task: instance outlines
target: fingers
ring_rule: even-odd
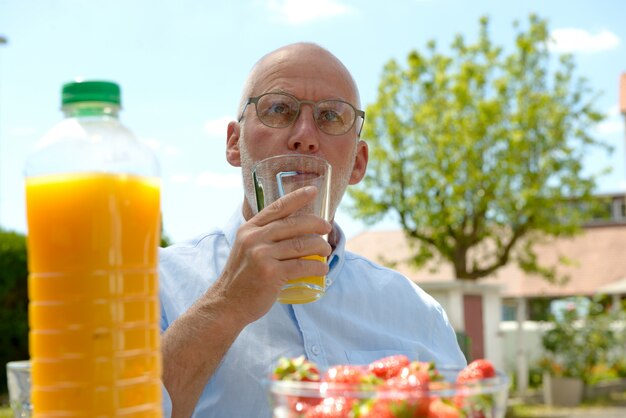
[[[275,221],[286,217],[303,207],[314,200],[317,193],[316,187],[312,186],[307,186],[296,190],[280,198],[265,208],[256,215],[250,221],[258,226],[263,226]]]
[[[291,238],[302,235],[309,235],[313,234],[318,235],[327,235],[331,230],[331,224],[316,215],[305,214],[307,215],[294,215],[283,218],[276,221],[268,228],[269,232],[268,238],[275,242],[291,239]]]
[[[293,214],[314,200],[317,194],[317,189],[313,186],[308,186],[296,190],[282,197],[265,208],[255,216],[249,220],[250,226],[258,227],[264,230],[262,239],[274,242],[278,242],[302,235],[308,235],[312,234],[325,235],[331,231],[332,227],[330,223],[315,215],[311,214]]]
[[[282,284],[285,284],[289,280],[313,276],[326,276],[329,271],[329,267],[327,263],[312,259],[297,258],[283,261],[278,266],[275,277],[282,279]]]
[[[280,228],[273,225],[269,227],[261,228],[257,227],[253,228],[241,227],[237,234],[236,243],[241,252],[241,257],[246,259],[247,264],[253,266],[263,266],[267,267],[274,262],[279,262],[315,255],[325,257],[331,255],[332,249],[328,242],[320,235],[310,233],[302,234],[298,231],[303,227],[299,224],[293,228]],[[271,229],[278,231],[267,232],[263,229]],[[285,239],[275,239],[285,234]]]
[[[279,260],[285,260],[298,258],[311,255],[316,255],[324,257],[328,257],[332,253],[332,248],[325,239],[318,235],[307,235],[303,236],[298,236],[278,242],[273,248],[272,258]]]

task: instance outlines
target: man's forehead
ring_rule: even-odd
[[[257,65],[251,74],[252,80],[252,94],[260,94],[268,91],[284,89],[288,92],[295,93],[289,90],[288,86],[275,84],[287,83],[297,87],[306,83],[326,79],[329,90],[339,94],[345,99],[358,99],[358,93],[351,76],[343,65],[334,55],[319,47],[310,47],[306,45],[302,50],[295,48],[282,48],[264,57]],[[341,92],[336,90],[346,90]]]

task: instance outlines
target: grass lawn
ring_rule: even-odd
[[[0,418],[12,418],[12,413],[9,407],[1,406],[0,407]]]
[[[613,393],[608,397],[596,399],[592,401],[586,402],[575,408],[557,407],[553,407],[541,404],[519,404],[511,406],[508,411],[506,417],[509,418],[539,418],[562,417],[572,416],[575,413],[583,413],[587,411],[594,417],[600,416],[602,408],[619,406],[626,407],[626,391],[619,393]]]

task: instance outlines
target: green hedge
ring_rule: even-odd
[[[6,368],[6,363],[15,360],[29,359],[28,346],[28,307],[27,284],[28,273],[26,237],[21,234],[0,228],[0,394],[7,393]],[[163,234],[160,245],[164,247],[170,244],[170,240]]]
[[[0,229],[0,393],[6,393],[6,363],[10,361],[28,359],[28,333],[27,258],[26,237],[21,234]]]

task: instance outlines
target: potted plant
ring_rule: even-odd
[[[616,344],[616,335],[611,326],[614,317],[608,313],[597,298],[591,301],[579,299],[570,300],[562,309],[553,312],[550,318],[551,327],[544,334],[542,338],[542,344],[548,356],[543,360],[544,380],[544,398],[547,404],[565,406],[574,406],[580,403],[583,397],[584,385],[591,383],[594,369],[598,364],[607,364],[611,348]]]

